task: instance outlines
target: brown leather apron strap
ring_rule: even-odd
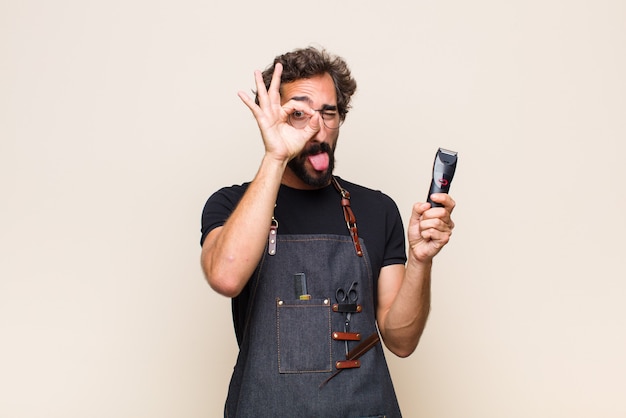
[[[332,178],[332,182],[334,186],[341,195],[341,204],[344,212],[344,216],[346,221],[347,227],[354,243],[356,252],[358,256],[362,257],[363,255],[359,240],[357,227],[356,220],[355,216],[350,206],[350,194],[347,190],[343,189],[334,175]]]
[[[345,361],[337,361],[336,364],[337,371],[333,373],[330,377],[320,384],[319,389],[323,388],[326,384],[343,370],[347,368],[355,368],[360,367],[360,361],[357,360],[376,345],[380,340],[379,334],[375,332],[362,342],[350,350]]]
[[[347,359],[351,360],[358,359],[377,344],[380,340],[379,334],[376,331],[361,343],[356,346],[348,352]]]

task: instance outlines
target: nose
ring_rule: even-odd
[[[311,139],[311,141],[322,143],[320,142],[330,142],[332,139],[333,133],[337,130],[333,130],[327,127],[322,118],[320,113],[316,112],[319,118],[319,129],[316,133]]]
[[[309,143],[315,143],[319,144],[324,143],[331,143],[331,136],[328,129],[322,124],[319,130],[309,139]]]

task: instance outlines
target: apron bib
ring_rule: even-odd
[[[276,252],[270,256],[266,250],[249,284],[249,300],[238,358],[230,384],[225,410],[226,417],[401,417],[400,411],[384,356],[382,345],[378,343],[359,357],[360,366],[343,370],[337,375],[337,361],[346,361],[346,349],[351,350],[377,330],[375,319],[374,282],[365,244],[360,240],[363,257],[355,255],[355,244],[350,236],[332,235],[284,235],[276,237]],[[359,311],[347,314],[336,306],[352,300],[337,300],[342,294],[338,289],[357,297],[356,304],[360,306]],[[306,298],[298,297],[303,289],[299,280],[306,276]],[[337,335],[349,336],[355,340],[334,339]]]

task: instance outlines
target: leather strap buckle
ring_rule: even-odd
[[[344,360],[342,361],[337,361],[336,363],[336,367],[338,370],[355,368],[359,368],[360,366],[360,360]]]
[[[361,333],[351,332],[340,332],[334,331],[332,335],[333,340],[342,341],[360,341],[361,337]]]
[[[360,313],[362,310],[362,305],[358,304],[354,304],[350,303],[352,304],[333,304],[332,307],[333,312],[346,313]]]

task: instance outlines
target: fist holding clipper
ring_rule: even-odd
[[[451,214],[455,206],[455,202],[448,194],[455,172],[458,157],[457,152],[439,148],[435,157],[431,183],[427,198],[427,203],[419,203],[414,205],[413,212],[408,229],[408,238],[410,251],[409,256],[413,256],[418,261],[428,261],[434,257],[449,240],[455,223],[451,220]]]

